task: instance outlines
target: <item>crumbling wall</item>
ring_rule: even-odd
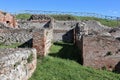
[[[36,60],[37,62],[36,53],[37,53],[35,49],[0,49],[0,80],[28,80],[31,76],[35,70],[36,68]]]
[[[19,23],[19,28],[22,29],[34,29],[35,28],[40,29],[48,27],[49,23],[49,21],[21,21],[17,22]]]
[[[54,29],[53,34],[54,38],[53,36],[53,41],[56,41],[54,42],[58,41],[71,42],[73,42],[73,27],[74,29],[78,21],[55,21],[54,26],[55,26]]]
[[[101,32],[105,32],[111,29],[110,27],[102,25],[100,22],[93,20],[89,20],[87,21],[83,21],[84,25],[85,23],[84,27],[88,29],[88,33],[96,32],[101,33]]]
[[[82,43],[77,45],[82,45],[82,49],[83,61],[83,65],[88,66],[90,66],[96,68],[100,68],[100,69],[104,68],[108,70],[114,70],[120,71],[120,70],[119,70],[120,64],[119,67],[116,68],[116,66],[120,61],[120,41],[112,37],[106,36],[101,36],[95,35],[97,36],[93,35],[95,36],[83,36],[82,41]]]
[[[38,20],[36,21],[41,20],[39,21],[51,20],[51,17],[47,15],[38,14],[40,15],[36,14],[33,14],[35,15],[31,15],[29,19],[30,20]]]
[[[0,29],[0,44],[3,45],[1,44],[6,45],[10,45],[15,43],[19,43],[22,44],[30,40],[31,38],[32,40],[32,31],[31,30],[19,29],[8,30]]]
[[[18,28],[17,23],[17,22],[14,17],[14,16],[11,15],[11,14],[4,12],[0,11],[0,22],[6,24],[6,26],[13,28]]]
[[[19,25],[19,28],[22,29],[30,29],[33,28],[31,29],[36,28],[38,29],[39,27],[39,29],[46,28],[50,28],[50,24],[53,23],[53,19],[47,15],[31,15],[29,19],[27,20],[20,20],[18,21]]]
[[[73,29],[69,30],[59,30],[55,29],[57,30],[53,30],[53,37],[54,35],[53,41],[55,42],[59,41],[68,42],[73,42],[73,36],[74,38],[73,33]]]

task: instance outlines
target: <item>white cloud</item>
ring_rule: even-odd
[[[118,14],[120,12],[118,11],[111,10],[107,11],[110,12],[112,14]]]

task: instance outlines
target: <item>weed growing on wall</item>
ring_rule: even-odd
[[[28,64],[29,62],[30,64],[33,59],[33,54],[30,54],[30,55],[27,60]]]

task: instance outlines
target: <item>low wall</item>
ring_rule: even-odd
[[[96,68],[101,68],[99,69],[106,68],[108,70],[113,70],[120,71],[120,41],[112,37],[108,36],[101,36],[95,35],[97,36],[83,36],[82,41],[82,43],[77,45],[82,45],[82,46],[81,50],[82,48],[83,65],[88,66],[90,66]]]
[[[19,24],[19,28],[22,29],[26,29],[39,28],[40,29],[41,28],[48,27],[49,23],[49,21],[20,21],[18,22]]]
[[[0,53],[1,51],[0,56],[0,80],[28,80],[28,77],[29,79],[36,68],[36,59],[37,61],[36,57],[36,53],[37,53],[35,49],[0,49]]]
[[[69,42],[73,42],[73,30],[72,29],[70,30],[62,30],[56,29],[58,30],[53,30],[53,40],[54,42],[59,41]]]

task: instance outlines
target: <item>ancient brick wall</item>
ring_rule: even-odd
[[[83,36],[82,41],[82,43],[78,45],[82,45],[82,49],[83,61],[83,65],[88,66],[90,66],[96,68],[101,68],[99,69],[105,68],[109,70],[119,70],[120,65],[119,64],[119,68],[117,64],[120,62],[120,41],[112,37],[102,36],[98,36],[99,35],[95,36]]]
[[[41,31],[35,31],[33,34],[33,47],[36,48],[37,52],[38,55],[43,56],[44,56],[45,50],[45,43],[44,45],[45,41],[44,34],[44,29],[41,29]]]
[[[53,30],[51,29],[41,29],[40,31],[36,30],[35,32],[34,30],[33,37],[33,47],[37,49],[37,52],[39,56],[43,56],[47,55],[47,54],[49,51],[49,49],[52,44],[53,34]]]
[[[14,17],[15,16],[13,16],[10,14],[5,12],[1,12],[0,10],[0,22],[6,24],[6,26],[13,28],[18,28],[17,23],[17,22]]]
[[[0,80],[28,80],[31,76],[35,70],[36,69],[37,59],[36,53],[37,53],[35,49],[0,49]]]

